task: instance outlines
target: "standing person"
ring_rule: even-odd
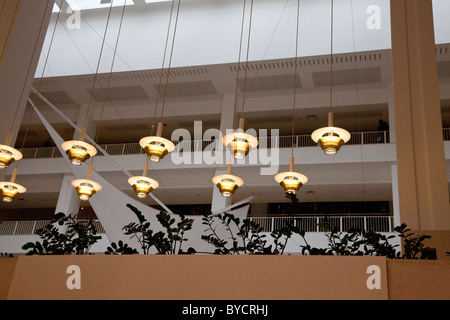
[[[381,119],[379,119],[378,131],[379,131],[377,142],[382,143],[389,142],[389,137],[387,133],[386,138],[387,141],[383,141],[385,140],[385,137],[384,132],[389,132],[389,127],[388,123],[387,123]]]

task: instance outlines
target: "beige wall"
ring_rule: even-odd
[[[387,267],[389,294],[389,300],[450,300],[450,261],[428,260],[401,260],[395,259],[393,260],[387,260]]]
[[[387,299],[386,260],[382,257],[287,256],[251,256],[247,255],[231,256],[198,255],[194,256],[167,256],[159,255],[111,256],[100,255],[96,256],[23,256],[19,257],[9,293],[8,299],[107,299],[192,300],[280,300],[341,299],[378,300]],[[75,265],[80,268],[80,289],[68,290],[67,281],[72,274],[67,274],[67,267]],[[371,289],[367,288],[367,280],[372,275],[367,273],[368,267],[378,265],[380,288]]]
[[[7,299],[9,292],[9,299],[115,299],[188,300],[286,300],[333,299],[446,300],[450,299],[450,261],[385,259],[381,257],[280,256],[47,256],[19,257],[0,259],[0,300]],[[366,272],[369,265],[378,265],[381,269],[381,289],[368,290],[366,282],[369,276]],[[81,290],[68,290],[66,283],[71,274],[66,273],[68,265],[78,265],[81,270]]]
[[[16,265],[18,259],[16,258],[0,258],[0,300],[6,300],[10,286],[13,276]]]

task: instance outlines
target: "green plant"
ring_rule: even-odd
[[[306,245],[301,245],[302,250],[302,254],[317,255],[361,255],[384,256],[390,259],[417,259],[418,253],[422,254],[429,248],[424,246],[423,241],[432,237],[430,236],[414,236],[414,233],[407,233],[411,230],[404,224],[393,229],[400,234],[398,236],[404,239],[404,254],[395,250],[398,245],[393,245],[389,242],[397,236],[392,235],[388,236],[372,231],[356,230],[351,230],[347,232],[339,232],[337,228],[331,228],[329,224],[325,223],[320,223],[319,228],[324,231],[328,241],[328,248],[315,248],[310,246],[306,239],[304,230],[298,233],[303,239]]]
[[[5,253],[0,252],[0,258],[10,258],[14,257],[13,254]]]
[[[22,250],[29,250],[26,255],[71,255],[69,254],[84,255],[89,254],[91,246],[97,242],[101,237],[96,235],[97,231],[91,219],[86,222],[82,221],[78,221],[76,215],[69,215],[67,216],[63,213],[56,213],[53,217],[50,223],[44,227],[36,231],[42,240],[42,243],[38,241],[34,242],[29,242],[22,246]],[[59,228],[55,224],[59,226],[65,226],[65,232],[61,233]]]
[[[371,230],[367,232],[363,231],[363,235],[365,239],[364,247],[364,251],[366,255],[384,256],[389,259],[401,258],[401,253],[396,251],[395,248],[399,245],[392,245],[389,241],[396,237],[393,235],[387,236]]]
[[[306,237],[306,232],[302,229],[299,233],[305,243],[305,245],[301,245],[302,253],[304,255],[333,255],[333,251],[328,248],[319,248],[311,247],[311,245],[307,242]]]
[[[186,232],[192,229],[192,225],[195,220],[186,218],[183,214],[179,214],[180,220],[177,224],[175,219],[171,217],[168,213],[161,211],[157,216],[159,223],[166,229],[169,245],[170,243],[170,254],[181,254],[185,253],[182,249],[183,242],[188,240],[184,236]],[[191,248],[190,247],[186,253],[195,253],[195,249]]]
[[[138,254],[139,252],[135,249],[128,246],[128,244],[124,243],[120,240],[117,245],[115,242],[111,243],[111,247],[108,247],[106,252],[104,253],[107,255],[125,255]]]
[[[421,258],[424,256],[424,252],[430,248],[425,247],[424,241],[431,238],[431,236],[425,235],[416,235],[410,231],[412,230],[407,228],[407,225],[403,223],[402,225],[393,229],[401,235],[399,235],[403,240],[403,248],[404,250],[403,257],[407,259],[419,259],[419,255]]]
[[[286,191],[285,196],[290,202],[291,204],[291,212],[287,214],[289,215],[293,215],[297,212],[297,208],[299,203],[299,199],[297,198],[296,194],[288,193]]]
[[[181,215],[180,216],[181,221],[177,223],[175,219],[165,212],[161,212],[156,216],[159,222],[165,229],[167,234],[161,231],[155,233],[151,228],[151,224],[138,209],[130,204],[126,204],[128,208],[133,211],[138,219],[138,222],[133,222],[123,227],[125,231],[124,235],[131,235],[130,239],[135,238],[140,246],[143,254],[151,254],[152,250],[154,250],[159,254],[175,254],[194,253],[195,249],[189,248],[185,253],[182,249],[183,242],[187,240],[184,236],[185,232],[191,229],[193,221],[192,219],[188,219]],[[104,254],[135,254],[139,252],[120,241],[118,244],[112,242],[111,245]]]
[[[268,245],[268,241],[265,234],[262,234],[263,228],[258,224],[250,219],[241,220],[230,213],[224,213],[215,215],[205,215],[202,220],[202,223],[207,226],[206,233],[200,238],[216,247],[215,248],[214,254],[273,254],[283,254],[287,243],[293,232],[292,227],[288,226],[270,233],[273,240],[273,244]],[[228,240],[222,238],[217,232],[218,224],[222,224],[229,235]]]

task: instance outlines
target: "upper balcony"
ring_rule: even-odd
[[[282,136],[275,138],[265,137],[260,139],[259,149],[262,145],[265,148],[292,148],[292,140],[294,143],[294,148],[313,147],[317,146],[312,139],[310,135],[295,135],[293,140],[291,136]],[[370,132],[355,132],[351,133],[351,138],[346,145],[361,145],[384,144],[389,143],[389,131],[372,131]],[[100,146],[105,152],[111,156],[131,155],[144,154],[145,152],[138,143],[122,143],[120,144],[105,144]],[[24,148],[22,152],[24,159],[35,159],[58,158],[62,156],[57,147],[38,147],[34,148]],[[174,152],[180,152],[181,150],[185,152],[201,152],[210,147],[216,142],[212,140],[207,141],[203,140],[192,140],[188,141],[179,141],[175,142],[176,146]],[[450,127],[443,130],[445,140],[450,140]],[[102,155],[101,150],[98,155]]]

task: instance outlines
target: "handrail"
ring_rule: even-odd
[[[369,216],[352,216],[289,216],[277,217],[273,216],[263,217],[250,217],[251,220],[257,223],[262,227],[264,232],[272,232],[276,230],[290,225],[299,231],[312,232],[323,232],[322,225],[325,223],[329,225],[332,229],[336,229],[341,232],[347,232],[353,229],[363,230],[367,231],[372,230],[375,232],[394,232],[393,220],[393,216],[377,216],[373,215]]]
[[[272,232],[276,230],[290,225],[294,227],[299,231],[312,232],[324,232],[321,228],[321,224],[326,223],[342,232],[348,231],[354,228],[367,231],[372,230],[376,232],[393,232],[393,216],[375,216],[377,215],[355,216],[351,216],[278,216],[248,217],[253,221],[257,223],[263,228],[263,232]],[[34,235],[38,229],[42,228],[49,224],[51,220],[39,220],[35,221],[4,221],[0,226],[0,236],[21,235]],[[99,220],[93,220],[93,222],[98,234],[103,234],[105,231]],[[87,222],[89,220],[83,219],[77,221],[83,221]]]
[[[389,143],[389,132],[370,131],[372,132],[363,132],[351,133],[351,139],[347,144],[351,145],[366,144],[380,144]],[[138,143],[124,143],[120,144],[108,144],[100,145],[108,154],[113,156],[120,155],[129,155],[142,154],[145,152]],[[57,158],[63,157],[57,147],[36,147],[34,148],[25,148],[21,150],[24,159]],[[259,137],[259,148],[272,148],[276,147],[283,148],[290,148],[292,144],[292,136],[281,136],[276,139],[268,137]],[[216,141],[194,140],[176,142],[175,152],[180,151],[182,147],[184,152],[193,151],[202,151]],[[294,147],[315,147],[316,145],[309,135],[296,135],[294,141]],[[450,130],[447,135],[450,141]],[[102,155],[100,150],[97,155]]]
[[[35,235],[37,230],[42,228],[51,223],[51,220],[37,220],[33,221],[28,220],[24,221],[4,221],[0,226],[0,236],[11,235]],[[93,224],[96,228],[98,234],[104,234],[105,231],[99,220],[93,220]],[[79,222],[87,222],[90,220],[84,219],[78,219]]]

